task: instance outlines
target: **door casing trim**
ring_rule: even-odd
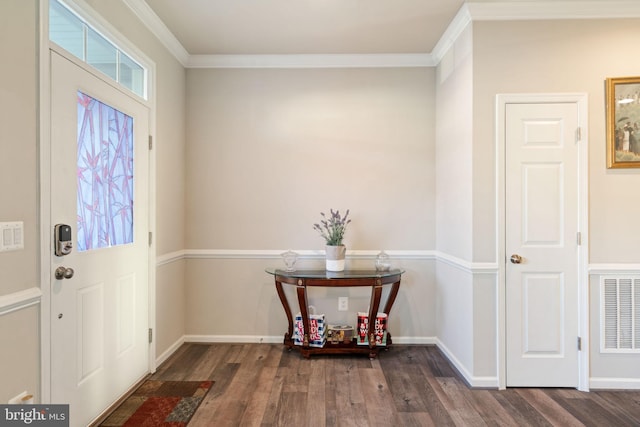
[[[51,284],[50,263],[52,243],[51,196],[50,177],[52,172],[50,164],[51,160],[51,136],[50,132],[51,120],[50,108],[51,102],[51,81],[50,50],[56,46],[49,42],[48,20],[49,0],[41,0],[39,4],[38,66],[39,74],[37,131],[38,181],[39,249],[39,271],[41,295],[39,326],[40,324],[40,403],[51,403],[51,346],[55,343],[51,342]],[[142,61],[147,69],[148,99],[144,100],[132,94],[126,93],[116,86],[114,87],[143,104],[149,109],[149,133],[154,139],[154,148],[149,151],[149,175],[148,179],[149,203],[149,230],[154,237],[148,248],[148,325],[154,332],[154,338],[148,349],[148,371],[154,373],[156,369],[156,257],[156,149],[156,106],[155,63],[143,54],[122,36],[118,40],[137,54],[136,59]],[[92,72],[90,67],[65,52],[56,50],[58,53],[113,86],[113,83]]]
[[[505,239],[506,235],[505,154],[506,145],[505,130],[506,120],[505,113],[507,104],[564,103],[577,104],[580,133],[578,160],[578,229],[581,234],[581,244],[578,250],[578,333],[582,340],[582,350],[578,352],[578,391],[589,391],[589,360],[590,338],[589,334],[588,261],[589,236],[588,231],[588,95],[584,93],[523,93],[521,94],[496,94],[496,103],[495,135],[496,141],[496,228],[497,232],[496,257],[498,261],[497,318],[498,337],[497,344],[497,366],[499,389],[506,389],[506,260]]]

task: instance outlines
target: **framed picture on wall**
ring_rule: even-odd
[[[606,108],[607,140],[607,168],[640,168],[640,77],[622,77],[620,78],[606,78]]]

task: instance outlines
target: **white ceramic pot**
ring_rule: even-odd
[[[344,271],[345,265],[346,247],[343,245],[335,246],[327,245],[325,249],[326,255],[326,270],[329,271],[336,271],[334,272]]]

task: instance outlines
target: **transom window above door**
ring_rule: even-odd
[[[49,0],[49,40],[53,42],[79,59],[88,64],[140,97],[147,99],[146,83],[147,79],[147,70],[129,55],[124,52],[114,43],[104,36],[95,28],[91,26],[68,4],[61,0]]]

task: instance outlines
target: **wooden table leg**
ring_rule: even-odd
[[[303,347],[308,348],[309,346],[309,338],[310,326],[308,308],[308,303],[307,299],[306,288],[302,279],[299,279],[296,291],[297,291],[298,301],[300,309],[303,325],[304,330],[303,343]]]
[[[370,306],[368,322],[368,337],[369,341],[370,355],[369,355],[371,359],[375,358],[377,353],[376,349],[375,328],[377,315],[380,304],[381,297],[382,291],[382,285],[380,280],[377,278],[375,283],[372,287]]]
[[[398,293],[400,285],[400,280],[396,281],[398,282],[393,283],[385,306],[384,312],[388,315],[394,303]]]
[[[292,345],[293,335],[293,318],[289,303],[287,298],[283,290],[282,282],[276,280],[275,283],[277,293],[285,311],[287,317],[288,323],[288,330],[285,334],[284,339],[284,344],[289,346],[290,349]]]

